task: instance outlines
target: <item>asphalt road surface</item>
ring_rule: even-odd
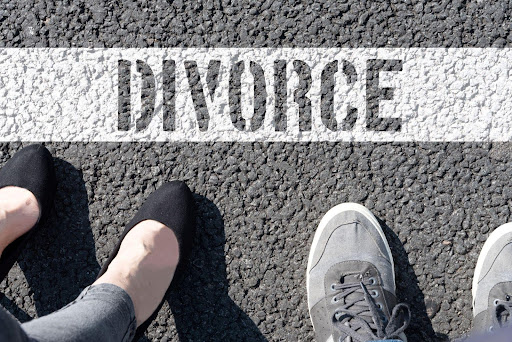
[[[411,305],[413,318],[408,331],[409,341],[442,341],[468,332],[471,326],[471,281],[479,250],[492,230],[511,219],[512,187],[511,143],[99,143],[45,143],[54,154],[59,182],[55,212],[47,229],[39,233],[26,248],[17,265],[0,286],[0,303],[22,321],[53,312],[76,297],[83,288],[92,282],[125,225],[150,192],[165,180],[184,179],[196,194],[199,228],[187,275],[179,279],[171,296],[146,334],[150,341],[310,341],[314,338],[307,308],[305,272],[310,243],[322,215],[332,206],[349,200],[364,204],[382,220],[395,257],[398,299]],[[310,4],[288,1],[139,1],[62,1],[0,1],[0,47],[400,47],[506,47],[512,43],[509,2],[503,1],[490,2],[448,1],[424,4],[410,1],[336,1]],[[0,165],[22,146],[18,143],[0,144]]]

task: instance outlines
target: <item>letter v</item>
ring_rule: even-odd
[[[200,131],[205,131],[208,129],[210,116],[209,115],[203,88],[196,61],[185,61],[185,67],[188,81],[197,118]],[[210,98],[213,102],[215,91],[219,82],[219,71],[221,62],[218,60],[211,60],[209,63],[206,79]]]

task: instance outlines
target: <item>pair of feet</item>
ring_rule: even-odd
[[[332,208],[322,219],[314,237],[308,261],[307,276],[308,305],[317,342],[363,342],[375,340],[392,339],[407,341],[404,332],[410,322],[410,311],[406,304],[397,304],[393,260],[391,252],[383,231],[377,219],[367,208],[353,203],[345,203]],[[512,272],[510,266],[512,259],[512,222],[498,228],[490,236],[484,245],[476,266],[473,282],[473,311],[475,332],[492,331],[506,325],[512,315]]]
[[[138,326],[147,321],[161,302],[172,280],[177,267],[183,254],[180,248],[184,248],[181,243],[190,237],[184,238],[184,230],[188,224],[189,205],[191,194],[183,182],[168,183],[150,196],[146,203],[129,225],[109,261],[94,284],[107,283],[117,285],[128,293],[133,302]],[[18,152],[5,167],[10,175],[14,171],[23,172],[20,167],[27,167],[29,181],[22,176],[16,176],[14,181],[8,179],[7,184],[19,183],[28,184],[27,188],[34,188],[33,192],[21,186],[5,186],[0,188],[0,262],[8,258],[9,247],[15,244],[40,223],[41,218],[50,205],[36,196],[41,188],[47,187],[46,191],[52,191],[51,186],[47,186],[43,183],[52,183],[53,166],[49,152],[40,145],[32,145]],[[173,222],[174,227],[169,227],[157,219],[164,216],[163,222]],[[174,194],[183,194],[185,198],[167,198]],[[177,219],[166,220],[165,217],[173,214],[173,209]],[[0,178],[13,178],[2,172]],[[30,163],[41,165],[30,170]],[[49,167],[44,167],[43,159]],[[172,203],[181,208],[173,208]]]

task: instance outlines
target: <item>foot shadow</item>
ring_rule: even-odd
[[[418,280],[410,263],[406,252],[400,240],[393,230],[383,221],[379,218],[377,218],[383,229],[390,246],[394,259],[397,290],[397,299],[399,303],[405,303],[410,306],[411,314],[411,321],[408,328],[405,332],[409,341],[428,341],[442,342],[450,340],[447,335],[435,332],[430,319],[427,314],[427,310],[424,296],[418,285]]]
[[[180,341],[267,341],[255,324],[233,301],[228,294],[229,286],[227,278],[224,246],[226,241],[223,220],[219,209],[209,200],[203,196],[195,195],[197,223],[197,231],[186,271],[177,280],[167,299],[172,311]]]
[[[100,268],[96,258],[95,244],[89,220],[88,197],[82,173],[69,163],[61,159],[55,158],[54,161],[57,178],[57,189],[54,212],[46,226],[34,235],[29,241],[18,262],[26,278],[34,299],[36,310],[39,317],[52,313],[75,299],[84,288],[94,282]],[[22,321],[24,317],[16,317]]]

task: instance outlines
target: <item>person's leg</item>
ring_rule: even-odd
[[[135,313],[130,297],[123,289],[111,284],[102,284],[102,285],[87,287],[76,300],[57,312],[21,325],[17,320],[4,310],[0,308],[0,341],[25,341],[29,340],[44,341],[90,341],[94,338],[99,341],[127,341],[131,339],[136,328]],[[0,255],[8,245],[31,229],[39,217],[39,207],[36,199],[30,191],[17,187],[6,187],[0,189]],[[140,234],[139,239],[147,238],[150,234]],[[140,244],[147,244],[151,241],[141,241]],[[137,243],[132,243],[131,248],[135,248]]]
[[[73,341],[80,342],[93,341],[100,342],[111,342],[132,341],[136,328],[135,312],[131,298],[126,291],[115,285],[106,283],[87,287],[78,298],[63,308],[51,314],[22,324],[21,327],[31,341],[46,342],[69,342]]]
[[[192,243],[195,230],[194,209],[194,203],[192,194],[185,182],[173,181],[164,184],[151,194],[137,213],[125,228],[118,243],[99,273],[99,278],[95,284],[108,283],[116,284],[124,289],[130,294],[135,306],[138,327],[135,336],[136,340],[142,335],[156,315],[158,310],[163,303],[163,296],[169,287],[178,263],[182,264],[192,247]]]
[[[0,282],[4,279],[29,239],[38,230],[44,227],[50,216],[56,190],[56,179],[52,155],[44,146],[35,144],[21,149],[8,160],[0,169]]]
[[[0,336],[0,341],[25,341],[28,336],[32,340],[44,342],[75,341],[132,341],[137,326],[148,318],[161,301],[173,277],[178,261],[179,250],[178,243],[173,231],[157,221],[146,220],[136,225],[124,238],[119,251],[105,274],[92,285],[86,288],[77,299],[60,310],[51,314],[31,321],[21,325],[8,314],[4,312],[0,317],[0,322],[3,332]],[[4,336],[13,337],[3,339]]]
[[[499,330],[492,333],[480,334],[475,335],[462,340],[457,340],[457,342],[510,342],[512,339],[512,327],[507,327]]]
[[[27,342],[29,341],[28,337],[24,331],[21,327],[20,323],[8,312],[4,308],[0,306],[0,341],[5,342],[9,341],[10,342]]]
[[[1,324],[6,328],[4,332],[5,336],[21,336],[17,339],[0,339],[0,341],[24,341],[27,335],[31,340],[52,342],[67,341],[131,341],[135,333],[136,327],[146,320],[160,303],[171,281],[178,262],[179,249],[177,240],[172,230],[157,221],[146,220],[136,225],[124,238],[119,251],[105,274],[92,285],[84,290],[77,299],[59,311],[23,324],[21,330],[18,323],[7,314],[0,316]]]
[[[27,232],[36,224],[40,214],[39,206],[35,197],[29,190],[18,187],[9,186],[0,189],[0,257],[8,245]]]
[[[48,217],[52,206],[56,187],[56,182],[52,155],[43,145],[32,145],[19,150],[0,170],[0,282],[5,277],[16,260],[24,245],[32,233],[43,225]],[[0,306],[0,341],[26,341],[27,337],[17,320]]]
[[[24,336],[23,330],[31,340],[52,342],[65,341],[131,341],[137,326],[148,318],[161,301],[171,281],[178,262],[178,243],[173,231],[157,221],[146,220],[136,225],[126,236],[116,257],[112,262],[106,273],[91,286],[85,289],[76,300],[56,312],[21,325],[22,331],[14,319],[7,320],[8,315],[0,316],[0,320],[6,319],[1,323],[6,327],[5,334]]]
[[[495,229],[487,239],[480,253],[476,266],[472,285],[473,307],[473,328],[472,335],[457,341],[472,342],[508,342],[512,340],[512,234],[512,223],[508,223]]]
[[[395,293],[394,266],[391,252],[383,232],[377,220],[369,210],[358,204],[346,203],[333,208],[323,217],[315,234],[309,256],[307,271],[308,306],[317,342],[344,341],[348,339],[353,342],[383,341],[407,341],[404,332],[410,322],[410,310],[405,304],[397,304]]]
[[[34,226],[38,219],[40,214],[38,203],[34,195],[26,189],[11,186],[0,189],[0,256],[8,245],[27,232]],[[8,341],[17,342],[28,341],[28,338],[17,320],[0,306],[0,341]]]
[[[106,271],[93,285],[108,283],[116,285],[125,290],[130,296],[133,301],[138,325],[147,320],[161,301],[171,282],[178,263],[179,255],[178,241],[173,231],[158,221],[146,220],[135,226],[126,236],[123,240],[119,252]]]
[[[474,332],[478,333],[487,332],[492,332],[505,327],[512,327],[512,242],[512,223],[508,223],[498,228],[491,233],[484,245],[478,259],[474,274],[472,291],[473,299]]]
[[[171,282],[179,260],[179,245],[174,231],[158,221],[145,220],[135,225],[124,237],[117,254],[101,277],[91,286],[85,289],[76,300],[57,312],[21,325],[6,312],[0,315],[1,325],[5,328],[0,336],[0,341],[23,341],[27,338],[36,341],[131,341],[135,333],[137,326],[148,319],[161,301]],[[1,212],[5,214],[0,219],[0,241],[4,241],[6,245],[28,230],[38,218],[37,206],[23,189],[1,188],[0,193],[0,203],[9,204],[0,208],[10,208]],[[178,203],[183,199],[177,198]],[[165,199],[172,202],[172,198]],[[1,198],[5,195],[4,202]],[[1,339],[5,336],[12,337]]]

